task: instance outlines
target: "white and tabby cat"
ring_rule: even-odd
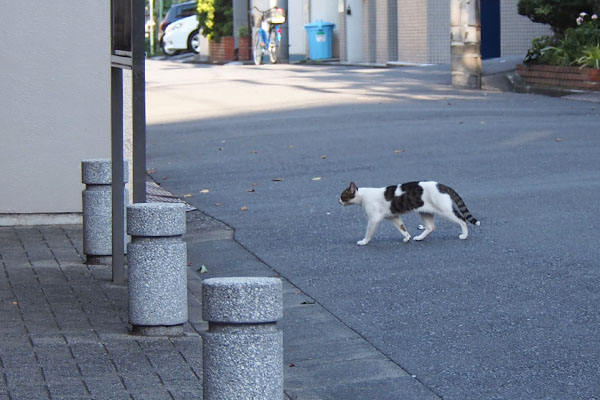
[[[413,211],[418,212],[423,220],[423,226],[419,227],[424,230],[419,236],[413,237],[416,242],[424,239],[435,229],[434,220],[434,214],[440,215],[460,225],[461,229],[460,239],[465,239],[469,236],[466,221],[478,226],[480,222],[472,216],[461,197],[451,188],[442,184],[432,181],[420,181],[418,182],[409,182],[399,185],[380,188],[358,188],[353,181],[349,187],[342,192],[340,198],[340,203],[345,206],[355,204],[362,207],[368,219],[367,231],[364,238],[356,243],[360,245],[366,245],[371,239],[380,222],[384,219],[390,220],[399,230],[404,238],[403,242],[408,242],[411,238],[400,216],[405,213]]]

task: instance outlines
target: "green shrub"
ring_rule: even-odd
[[[553,50],[559,43],[557,39],[553,36],[544,36],[532,39],[532,47],[528,50],[524,60],[525,63],[544,64],[553,64],[550,61],[552,54]]]
[[[588,46],[582,50],[583,55],[575,61],[577,64],[583,67],[586,67],[600,69],[600,46],[596,45],[597,46]]]
[[[600,13],[600,0],[519,0],[517,8],[519,14],[528,17],[531,21],[540,23],[549,24],[555,35],[561,37],[568,28],[576,26],[575,18],[583,11],[589,14]]]
[[[532,40],[532,45],[527,54],[524,60],[525,63],[532,63],[567,66],[570,65],[587,66],[597,68],[600,49],[600,20],[596,14],[591,16],[584,11],[575,19],[575,27],[567,28],[560,39],[555,36],[545,36],[538,38]]]
[[[197,11],[199,23],[203,35],[208,38],[218,42],[222,36],[233,36],[233,15],[232,0],[198,0]]]

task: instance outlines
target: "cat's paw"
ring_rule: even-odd
[[[405,243],[409,242],[411,240],[411,236],[408,236],[404,238],[403,241]]]
[[[464,240],[466,240],[468,236],[469,235],[462,234],[460,236],[459,234],[459,239]]]
[[[415,237],[414,236],[413,241],[420,241],[424,240],[425,236],[421,235]]]
[[[369,241],[364,239],[363,240],[357,241],[357,245],[362,246],[367,245]]]

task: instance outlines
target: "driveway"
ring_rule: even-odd
[[[444,67],[382,69],[306,65],[214,66],[151,61],[147,62],[148,167],[158,182],[202,211],[234,227],[236,240],[316,301],[443,399],[600,399],[600,253],[598,243],[600,199],[600,140],[599,129],[600,105],[591,102],[509,93],[453,90],[448,69]],[[475,217],[481,220],[481,227],[470,226],[469,240],[461,241],[457,225],[438,219],[437,230],[423,242],[404,243],[392,224],[383,224],[367,247],[355,245],[364,236],[365,220],[358,207],[340,207],[338,197],[351,180],[362,186],[378,187],[423,179],[439,180],[458,191]],[[414,237],[420,218],[410,215],[403,219]]]

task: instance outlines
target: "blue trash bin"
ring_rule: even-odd
[[[304,25],[307,32],[309,45],[309,58],[313,60],[332,58],[333,31],[335,24],[318,20],[316,22]]]

